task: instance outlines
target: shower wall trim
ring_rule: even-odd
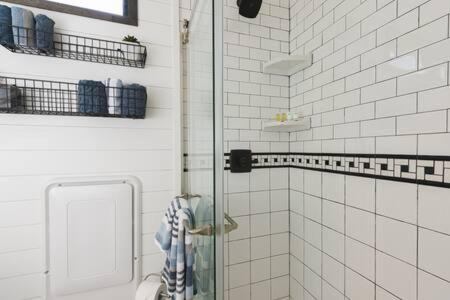
[[[269,168],[295,168],[349,175],[370,178],[404,182],[432,186],[450,188],[450,156],[416,155],[390,154],[371,154],[359,153],[353,154],[345,153],[290,153],[265,152],[261,153],[252,153],[252,169]],[[230,153],[224,153],[225,170],[230,170],[230,163],[229,159]]]

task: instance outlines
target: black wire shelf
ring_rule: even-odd
[[[144,68],[146,63],[147,53],[146,47],[139,44],[119,42],[105,40],[79,36],[60,33],[50,33],[22,27],[0,24],[0,26],[7,26],[10,30],[14,43],[1,42],[1,45],[10,51],[16,53],[53,57],[76,60],[98,63],[108,64],[139,68]],[[39,47],[38,39],[44,39],[45,43],[50,43],[51,47]]]
[[[146,110],[147,96],[145,87],[136,85],[110,86],[98,81],[91,81],[83,80],[78,83],[7,77],[0,76],[0,113],[73,116],[105,117],[139,119],[144,119]]]

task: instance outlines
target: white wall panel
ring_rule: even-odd
[[[41,232],[42,226],[41,205],[43,189],[47,183],[55,177],[97,175],[133,175],[141,179],[143,190],[144,212],[154,213],[153,218],[159,222],[167,203],[174,192],[173,139],[174,131],[173,110],[178,104],[175,93],[174,77],[178,76],[174,63],[174,41],[178,20],[174,20],[173,9],[179,6],[179,1],[139,0],[139,27],[130,26],[34,8],[30,8],[35,14],[44,13],[56,21],[55,31],[96,38],[120,41],[124,35],[134,35],[147,47],[148,55],[146,68],[142,69],[37,56],[14,54],[0,46],[0,76],[76,82],[81,79],[103,80],[109,77],[122,79],[125,83],[138,83],[148,87],[147,118],[143,120],[58,116],[18,115],[0,114],[0,294],[0,299],[16,300],[37,299],[43,296],[41,271],[43,265]],[[144,258],[144,272],[161,270],[163,257],[158,253],[150,259]],[[143,244],[153,243],[154,226],[147,229]],[[4,6],[13,4],[0,1]]]

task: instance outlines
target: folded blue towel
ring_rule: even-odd
[[[54,49],[54,28],[55,22],[51,19],[44,15],[40,14],[35,17],[36,25],[35,23],[36,35],[36,45],[38,49],[48,53],[53,53]]]
[[[12,21],[14,39],[14,43],[17,45],[27,46],[31,47],[35,47],[35,27],[34,14],[29,10],[18,7],[11,7]]]
[[[12,21],[11,8],[7,6],[3,5],[0,5],[0,44],[5,45],[11,46],[14,44],[12,28]]]
[[[138,84],[133,84],[129,85],[124,85],[122,89],[122,110],[121,112],[122,116],[139,117],[145,117],[146,106],[147,98],[146,88]]]
[[[16,108],[14,109],[20,108],[23,106],[22,101],[21,91],[17,86],[13,85],[0,84],[0,109],[7,109]]]
[[[83,113],[106,114],[108,113],[108,108],[106,92],[106,87],[102,82],[98,81],[84,80],[80,80],[78,84],[78,104],[79,112]]]

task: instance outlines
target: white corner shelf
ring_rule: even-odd
[[[263,64],[263,73],[282,75],[286,75],[290,76],[312,65],[312,53],[305,55],[294,55],[282,56],[270,61]]]
[[[282,122],[276,121],[269,121],[264,123],[263,126],[263,131],[270,132],[292,132],[310,129],[311,127],[311,119],[308,117],[303,117],[302,119]]]

